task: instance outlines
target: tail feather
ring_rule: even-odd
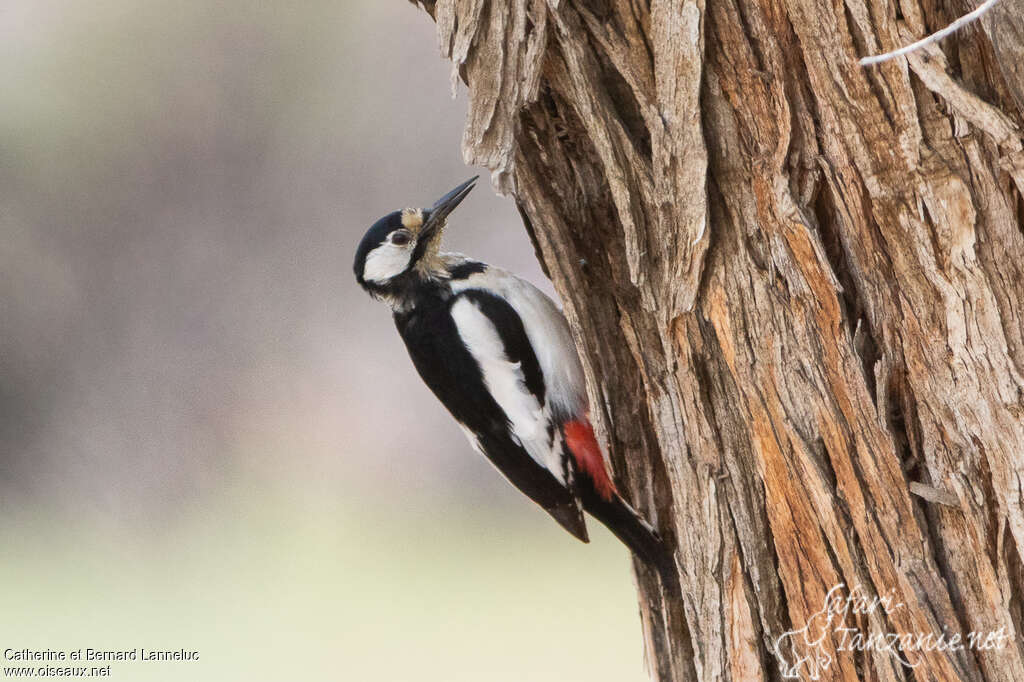
[[[587,416],[582,416],[564,423],[562,428],[566,444],[577,466],[577,472],[584,474],[577,487],[584,509],[612,531],[627,547],[647,565],[658,572],[667,591],[675,595],[680,594],[679,577],[673,553],[653,527],[619,495],[606,467],[603,455]]]
[[[655,529],[617,493],[608,501],[596,491],[586,492],[581,496],[585,510],[603,524],[649,567],[657,571],[666,589],[675,594],[679,593],[679,576],[673,553]]]

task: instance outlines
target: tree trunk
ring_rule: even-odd
[[[862,68],[856,59],[911,43],[973,8],[963,0],[844,0],[439,0],[423,4],[436,20],[441,48],[469,88],[465,159],[491,168],[497,188],[514,196],[542,261],[564,303],[586,366],[594,420],[607,443],[617,481],[628,497],[676,544],[683,601],[667,601],[655,575],[636,565],[649,663],[655,680],[674,680],[1023,680],[1024,408],[1024,0],[1004,0],[982,21],[939,44],[879,66]],[[889,638],[856,647],[856,635],[918,635],[951,645],[895,650]],[[824,601],[831,596],[879,598],[875,605]]]

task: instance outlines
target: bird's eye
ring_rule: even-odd
[[[405,232],[395,232],[391,238],[391,242],[395,245],[399,246],[403,246],[407,244],[410,240],[410,235]]]

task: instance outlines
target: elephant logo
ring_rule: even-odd
[[[775,640],[774,653],[779,662],[783,678],[791,679],[800,678],[803,674],[810,680],[820,680],[823,672],[828,670],[834,660],[822,643],[833,628],[833,620],[837,625],[842,623],[842,609],[833,608],[835,601],[834,594],[845,588],[843,583],[832,588],[826,596],[823,608],[811,616],[803,627],[785,632]]]

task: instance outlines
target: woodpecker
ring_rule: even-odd
[[[421,378],[456,420],[475,450],[484,455],[512,484],[550,514],[563,528],[583,542],[589,541],[583,510],[602,522],[645,563],[658,571],[666,585],[678,585],[673,556],[654,528],[622,498],[608,472],[590,422],[583,370],[565,317],[552,300],[528,282],[508,272],[458,254],[439,251],[448,217],[474,187],[476,176],[441,197],[431,208],[406,209],[389,213],[371,226],[357,248],[354,266],[357,283],[373,297],[390,305],[396,327]]]

